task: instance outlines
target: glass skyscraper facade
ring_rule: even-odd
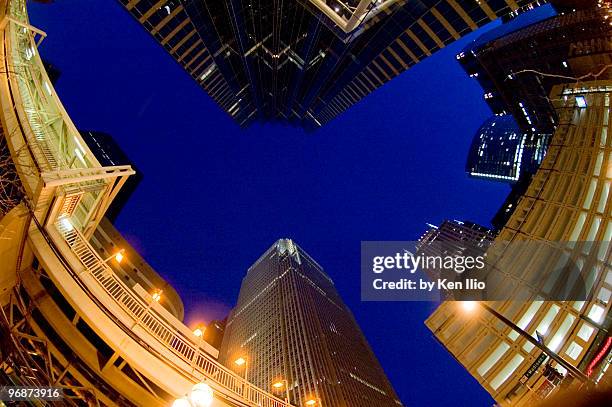
[[[534,135],[530,133],[523,133],[512,116],[508,115],[493,116],[482,125],[476,134],[470,148],[466,165],[466,172],[473,177],[512,183],[516,183],[523,174],[533,174],[537,169],[545,155],[548,144],[548,138],[541,135]]]
[[[338,294],[332,281],[319,264],[291,240],[281,239],[262,255],[249,269],[243,280],[237,304],[228,318],[219,357],[227,366],[234,366],[234,361],[242,358],[247,361],[246,366],[249,381],[256,383],[262,388],[271,389],[272,384],[281,380],[286,380],[290,401],[297,406],[307,405],[308,400],[315,400],[317,405],[339,407],[401,406],[402,405],[351,313]],[[284,388],[278,395],[284,397]]]
[[[534,1],[530,0],[429,0],[407,1],[383,0],[310,0],[285,2],[237,0],[119,0],[125,7],[225,111],[240,125],[246,125],[255,120],[278,120],[313,129],[326,123],[371,92],[431,54],[481,26]]]

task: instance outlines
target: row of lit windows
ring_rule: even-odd
[[[609,95],[600,94],[587,98],[589,108],[565,110],[561,116],[573,121],[572,125],[561,126],[555,135],[555,153],[546,158],[527,194],[520,204],[520,208],[500,235],[500,240],[511,240],[521,235],[530,239],[563,240],[584,240],[609,242],[612,237],[612,222],[609,209],[605,209],[609,202],[607,174],[610,165],[602,166],[609,151],[609,141],[601,130],[608,125]],[[505,302],[497,308],[511,320],[517,321],[517,325],[535,337],[537,333],[544,336],[546,345],[576,366],[592,344],[600,325],[609,311],[612,292],[612,270],[609,265],[609,244],[593,245],[577,244],[569,247],[585,255],[595,249],[595,265],[578,261],[578,267],[594,267],[594,277],[587,287],[591,300],[553,303],[540,300],[529,302]],[[452,303],[446,303],[431,316],[427,323],[433,331],[445,324],[444,328],[436,333],[451,351],[494,393],[504,394],[504,390],[516,384],[520,374],[513,376],[521,366],[528,367],[540,352],[533,353],[535,347],[507,327],[488,317],[483,329],[482,320],[468,323],[451,314]],[[519,278],[539,278],[548,266],[556,266],[553,259],[542,258],[541,252],[505,259],[524,274]],[[529,280],[523,280],[522,289],[527,289]],[[594,174],[592,180],[580,174]],[[569,186],[578,188],[574,193]],[[511,376],[517,380],[507,382]],[[563,193],[557,194],[560,187]]]
[[[450,0],[442,0],[429,9],[405,31],[401,34],[388,46],[349,84],[345,87],[330,101],[323,108],[316,116],[322,123],[326,123],[371,92],[432,53],[482,25],[514,10],[519,6],[513,1],[484,1],[475,3]],[[520,5],[530,2],[522,1]]]

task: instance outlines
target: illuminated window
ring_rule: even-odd
[[[524,360],[523,356],[516,354],[511,360],[491,381],[490,384],[493,389],[496,390],[507,380]]]
[[[588,315],[588,317],[597,323],[601,322],[604,312],[604,308],[594,303]]]
[[[556,352],[559,348],[561,344],[563,339],[569,330],[576,319],[577,318],[570,314],[566,316],[566,317],[561,325],[551,340],[549,344],[550,349]]]
[[[594,328],[588,324],[587,323],[583,323],[577,335],[580,338],[586,342],[589,340],[592,335],[594,331]]]
[[[578,356],[582,353],[583,347],[579,345],[575,342],[572,342],[565,353],[574,360],[577,360]]]
[[[498,345],[498,346],[480,366],[478,367],[477,372],[483,377],[491,368],[494,364],[498,362],[501,357],[506,353],[510,346],[507,343],[503,342]]]

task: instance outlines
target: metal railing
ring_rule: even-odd
[[[142,328],[172,354],[185,362],[189,369],[180,373],[189,375],[195,383],[203,376],[227,391],[227,395],[235,398],[248,405],[260,407],[286,407],[291,405],[248,382],[243,378],[219,363],[202,349],[196,338],[189,335],[190,330],[180,321],[172,316],[163,317],[154,307],[152,303],[146,301],[125,284],[101,258],[79,229],[89,213],[96,210],[97,201],[95,191],[101,192],[101,188],[94,188],[96,184],[104,181],[88,181],[91,176],[90,172],[101,170],[101,166],[89,150],[59,101],[54,94],[38,53],[35,35],[42,33],[29,25],[25,0],[8,0],[6,23],[4,32],[7,49],[5,62],[15,98],[17,116],[21,123],[25,139],[33,151],[38,164],[48,185],[54,185],[54,174],[69,173],[76,177],[72,186],[90,195],[71,200],[68,196],[59,203],[63,215],[47,227],[54,227],[84,268],[115,304],[133,320],[134,325]],[[91,284],[81,278],[81,284]]]
[[[147,303],[125,284],[102,259],[78,230],[72,226],[68,218],[62,218],[54,225],[60,234],[84,267],[86,272],[92,275],[99,285],[114,301],[121,309],[131,316],[135,325],[139,325],[168,349],[194,369],[191,374],[195,381],[198,381],[195,371],[204,376],[209,380],[218,384],[240,398],[247,400],[251,405],[265,407],[286,407],[291,405],[248,382],[243,378],[218,362],[201,349],[197,342],[185,335],[178,327],[183,324],[178,320],[169,322],[163,318],[152,308],[152,303]]]
[[[7,61],[8,75],[15,81],[20,104],[25,114],[21,121],[23,126],[30,130],[24,132],[29,145],[40,153],[45,160],[41,160],[38,156],[38,163],[41,169],[48,171],[66,168],[67,164],[60,153],[58,140],[63,136],[52,134],[52,128],[45,123],[49,120],[50,111],[47,96],[50,96],[50,86],[46,96],[38,86],[36,78],[41,75],[40,66],[36,64],[37,50],[33,35],[27,27],[28,23],[24,0],[14,0],[9,2],[8,28],[5,32],[9,39],[10,49],[7,53]],[[47,115],[47,121],[42,117]]]

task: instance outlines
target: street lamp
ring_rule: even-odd
[[[289,392],[288,383],[286,379],[280,379],[273,383],[272,386],[275,389],[279,390],[284,387],[285,387],[286,395],[286,402],[288,403],[290,402],[289,397]]]
[[[121,263],[124,258],[125,249],[122,249],[117,252],[113,254],[104,260],[103,261],[104,264],[108,263],[110,260],[114,258],[117,262],[117,263]]]
[[[199,338],[202,338],[206,329],[206,327],[202,324],[198,324],[200,325],[197,325],[193,332],[194,335]]]
[[[204,383],[198,383],[192,387],[191,392],[187,395],[177,399],[173,402],[172,407],[211,407],[214,397],[214,393],[212,389],[208,384]]]
[[[248,359],[246,356],[242,356],[235,360],[234,363],[238,366],[243,366],[244,364],[244,378],[246,382],[248,379]]]
[[[474,310],[476,306],[476,301],[461,301],[461,305],[464,310],[468,312],[470,312]]]
[[[186,398],[188,397],[182,397],[178,399],[177,399],[172,403],[172,407],[192,407],[191,402]]]
[[[163,292],[162,290],[155,290],[157,291],[153,292],[152,297],[153,301],[158,302],[160,302],[161,298],[161,296]]]
[[[588,377],[580,370],[566,361],[556,353],[515,324],[490,306],[483,302],[475,301],[461,301],[462,308],[467,311],[473,311],[476,307],[478,305],[501,321],[506,325],[518,333],[528,341],[539,349],[566,369],[570,374],[584,383],[592,384],[592,380]]]
[[[208,407],[212,404],[214,396],[213,391],[209,385],[205,383],[199,383],[193,386],[189,399],[194,407]]]
[[[317,398],[309,398],[305,403],[306,406],[321,406],[320,400],[317,396]]]

